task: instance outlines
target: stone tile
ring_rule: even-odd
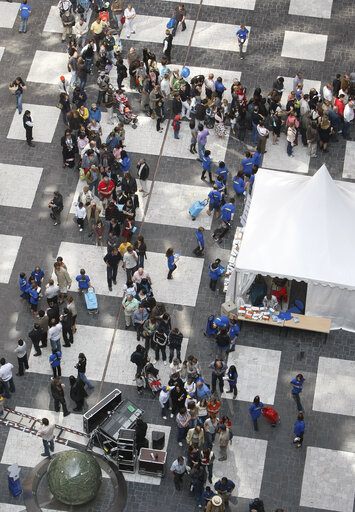
[[[119,329],[116,332],[116,338],[112,350],[105,378],[105,381],[117,384],[123,384],[132,386],[136,386],[134,379],[136,369],[136,365],[130,362],[130,356],[134,351],[138,343],[144,344],[144,339],[138,342],[136,338],[136,333],[131,330],[127,331]],[[165,366],[161,360],[155,364],[155,367],[159,369],[159,375],[162,385],[166,385],[170,377],[169,364]],[[184,360],[186,353],[188,343],[188,339],[184,337],[181,350],[181,359]],[[151,348],[148,355],[154,360],[155,359],[154,352]],[[169,356],[169,351],[167,348],[167,359]],[[150,393],[148,389],[145,393],[149,395]]]
[[[0,28],[9,28],[9,29],[13,28],[15,22],[18,14],[21,3],[13,3],[9,4],[9,3],[5,1],[0,1]]]
[[[355,142],[351,141],[346,141],[345,154],[343,169],[342,177],[346,179],[355,179],[355,168],[354,164],[355,156]]]
[[[34,126],[33,129],[33,138],[34,142],[52,143],[52,141],[60,113],[60,111],[57,107],[25,103],[27,104],[23,104],[23,111],[28,110],[30,111],[33,117]],[[17,109],[14,113],[13,119],[7,136],[7,139],[26,140],[26,134],[23,125],[23,116],[18,114]]]
[[[5,47],[0,47],[0,62],[2,58],[5,50]]]
[[[189,306],[194,306],[196,302],[203,265],[203,259],[199,259],[183,256],[181,256],[174,274],[174,280],[166,281],[168,270],[165,254],[152,252],[148,252],[145,267],[150,274],[153,284],[154,294],[158,297],[160,301],[175,304],[179,304]],[[58,254],[62,256],[67,265],[70,274],[73,281],[72,288],[75,292],[76,288],[75,278],[85,262],[85,268],[98,295],[105,295],[117,297],[122,297],[123,287],[126,281],[126,274],[120,266],[117,278],[117,285],[113,287],[113,292],[108,291],[106,276],[106,267],[102,259],[106,253],[101,247],[67,242],[62,242],[59,249]],[[191,282],[190,275],[197,277]],[[83,262],[83,254],[85,254],[85,259]]]
[[[245,346],[237,345],[235,351],[230,353],[228,357],[228,365],[235,365],[238,372],[238,400],[252,402],[256,395],[260,395],[261,401],[265,404],[273,405],[274,403],[280,363],[281,351]],[[222,397],[230,398],[230,395],[224,393]],[[225,390],[229,389],[226,383]]]
[[[298,145],[293,148],[293,156],[289,157],[286,150],[287,146],[286,134],[282,131],[277,144],[273,145],[271,141],[272,134],[270,136],[270,140],[267,147],[267,153],[264,155],[263,160],[262,167],[266,169],[273,169],[281,171],[295,172],[296,173],[308,174],[310,157],[309,155],[308,148],[302,145],[301,137],[300,136]]]
[[[18,236],[12,236],[8,235],[0,234],[0,245],[2,248],[2,256],[0,266],[0,283],[9,283],[12,272],[22,240],[22,237]]]
[[[324,62],[326,52],[328,35],[293,31],[285,31],[283,45],[281,55],[283,57]]]
[[[355,416],[355,405],[352,398],[353,394],[352,391],[355,385],[355,361],[351,361],[340,359],[321,357],[319,359],[316,383],[313,405],[313,410],[334,414],[346,415],[351,416]]]
[[[0,190],[0,205],[5,206],[27,208],[27,209],[31,208],[35,197],[36,193],[42,174],[43,169],[38,167],[33,167],[5,164],[0,164],[0,179],[2,183],[2,186]],[[8,179],[12,176],[17,176],[17,185],[16,196],[13,192],[13,183],[11,179]]]
[[[319,509],[333,510],[339,512],[349,512],[353,511],[354,497],[355,459],[355,454],[350,452],[331,450],[314,447],[308,447],[304,469],[300,506],[309,507],[313,509]]]
[[[264,468],[267,446],[267,441],[258,439],[254,439],[247,437],[242,437],[234,435],[232,442],[228,447],[227,452],[227,461],[222,462],[218,461],[218,449],[217,447],[216,459],[213,466],[213,484],[222,477],[227,476],[235,483],[235,488],[233,495],[242,498],[254,498],[260,495],[260,491]],[[253,459],[253,464],[249,463]]]
[[[63,29],[63,25],[59,14],[59,10],[57,4],[57,2],[55,6],[51,6],[45,25],[43,31],[46,32],[58,33],[62,33]]]
[[[204,0],[203,3],[204,6],[213,6],[219,8],[232,8],[237,9],[254,10],[255,6],[256,0]],[[189,0],[184,3],[191,4],[195,4],[199,5],[201,0]],[[164,0],[162,1],[170,2],[170,0]]]
[[[67,68],[68,56],[66,53],[46,51],[37,50],[33,59],[29,73],[27,77],[27,81],[38,83],[45,83],[54,85],[58,85],[60,75],[64,75],[69,80],[70,74]]]
[[[315,0],[310,3],[308,0],[290,0],[289,14],[293,15],[314,17],[317,18],[325,18],[330,19],[331,17],[332,8],[333,0]]]

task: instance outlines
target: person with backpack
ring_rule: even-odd
[[[181,120],[181,118],[180,114],[178,114],[174,117],[173,124],[174,138],[177,139],[179,139],[179,133],[181,125],[180,118]]]

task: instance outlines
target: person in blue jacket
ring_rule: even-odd
[[[21,19],[19,30],[19,32],[27,33],[27,22],[32,10],[30,6],[27,4],[27,0],[23,0],[19,8]]]
[[[248,176],[248,178],[251,174],[253,165],[254,165],[254,161],[252,156],[250,152],[246,152],[245,155],[246,158],[243,159],[241,163],[242,168],[244,175]]]
[[[107,146],[111,149],[111,152],[119,143],[119,139],[117,135],[113,130],[106,138],[106,142]],[[121,154],[122,156],[122,151]]]
[[[239,171],[235,177],[233,179],[233,184],[234,190],[235,192],[238,196],[243,194],[245,187],[244,178],[243,180],[244,173],[243,171]]]
[[[255,396],[253,402],[249,408],[249,410],[253,423],[255,432],[256,431],[258,431],[258,425],[257,421],[258,419],[261,415],[261,411],[264,405],[260,400],[260,396]]]
[[[37,284],[33,283],[28,292],[29,294],[30,307],[33,317],[37,318],[38,316],[37,311],[39,299],[39,295],[37,291]]]
[[[220,191],[218,191],[218,188],[216,184],[213,187],[212,191],[208,194],[209,206],[207,213],[209,215],[213,214],[212,213],[215,209],[218,215],[222,201],[222,195]]]
[[[128,153],[124,150],[122,150],[121,153],[121,163],[120,161],[121,167],[121,171],[124,172],[128,172],[130,169],[131,163],[130,154]]]
[[[29,292],[30,286],[28,283],[27,277],[26,276],[24,272],[20,273],[19,283],[21,294],[20,296],[25,299],[28,300],[29,298]]]
[[[302,446],[304,433],[305,429],[305,425],[303,413],[299,412],[297,418],[294,428],[294,433],[295,437],[293,441],[297,448],[299,448]]]
[[[76,277],[76,281],[78,282],[79,292],[82,293],[83,291],[87,291],[91,284],[90,281],[90,279],[88,275],[86,275],[85,269],[81,269],[80,272],[81,273],[77,276]]]
[[[178,262],[178,258],[174,253],[174,249],[172,248],[168,248],[168,249],[166,252],[167,262],[169,271],[168,274],[167,279],[173,279],[172,274],[177,267],[176,264],[177,260]]]
[[[89,110],[89,121],[92,121],[94,118],[99,124],[101,120],[101,111],[97,104],[93,103],[91,106],[91,108]]]
[[[220,328],[228,328],[230,324],[230,320],[227,316],[223,315],[222,315],[215,317],[214,321],[215,325]],[[220,264],[220,259],[216,260],[217,263]]]
[[[209,270],[210,284],[209,286],[212,291],[215,291],[216,289],[218,279],[222,278],[223,273],[221,270],[218,260],[217,260],[209,265]]]
[[[60,364],[61,364],[62,353],[58,350],[55,347],[53,350],[52,348],[52,353],[49,357],[49,362],[51,366],[53,372],[53,376],[54,378],[58,376],[59,378],[61,375],[61,368]]]
[[[208,317],[208,318],[206,326],[206,331],[205,329],[204,335],[210,337],[210,336],[214,336],[216,335],[218,330],[218,326],[215,323],[215,317],[212,315]]]
[[[233,365],[231,365],[228,370],[227,376],[227,380],[229,384],[230,388],[228,392],[227,390],[226,393],[233,393],[233,399],[236,399],[238,391],[237,392],[237,387],[238,373],[236,367]]]
[[[211,170],[211,160],[210,156],[211,152],[208,150],[207,149],[204,153],[204,155],[202,157],[202,166],[203,170],[201,176],[201,180],[205,181],[205,176],[206,172],[208,172],[210,183],[212,184],[213,182]]]
[[[230,352],[235,351],[235,347],[237,339],[239,335],[240,329],[238,325],[237,324],[237,320],[235,319],[230,319],[230,323],[229,334],[228,332],[231,341],[231,345],[229,351]]]
[[[303,384],[305,380],[302,374],[298,374],[295,378],[290,381],[290,383],[292,387],[291,395],[292,397],[295,401],[299,412],[303,412],[303,408],[300,399],[300,392],[301,394],[303,388]]]
[[[203,227],[199,227],[199,228],[195,230],[196,238],[197,242],[197,246],[193,251],[193,253],[197,256],[203,256],[204,246],[204,238],[203,234],[205,230]]]
[[[44,278],[44,271],[40,267],[36,266],[34,270],[31,273],[31,275],[35,277],[36,282],[38,286],[41,286]]]

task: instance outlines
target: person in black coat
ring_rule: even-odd
[[[39,345],[40,342],[43,338],[43,330],[39,325],[38,323],[34,323],[34,328],[30,331],[28,335],[32,342],[33,346],[35,350],[34,356],[40,356],[42,352],[41,353],[41,349]]]
[[[166,29],[165,34],[166,35],[163,41],[163,53],[167,59],[167,63],[170,64],[171,60],[171,53],[172,49],[173,37],[169,29]]]
[[[140,374],[143,370],[143,369],[147,362],[147,355],[145,349],[142,345],[138,344],[136,347],[136,350],[132,353],[130,357],[130,361],[135,364],[136,364],[137,368],[137,369],[136,373]]]
[[[60,320],[62,324],[62,330],[64,342],[64,346],[66,347],[70,347],[74,340],[73,339],[72,324],[73,326],[72,319],[72,314],[70,310],[69,312],[69,309],[65,307],[63,310],[63,314],[61,315]]]
[[[87,392],[85,391],[83,381],[82,383],[81,379],[77,379],[73,376],[69,376],[70,390],[70,398],[76,403],[76,407],[72,410],[78,412],[82,410],[84,403],[84,398],[88,396]]]
[[[138,418],[136,422],[135,430],[136,432],[136,448],[138,453],[139,453],[141,448],[150,446],[149,445],[148,441],[146,438],[147,428],[148,426],[146,422],[144,422],[142,418]]]
[[[175,385],[174,389],[172,389],[170,396],[172,407],[171,415],[176,415],[178,411],[184,407],[185,402],[187,395],[187,393],[183,386]]]
[[[135,179],[131,176],[130,172],[125,172],[121,187],[122,187],[122,191],[127,197],[133,193],[137,192],[137,184]]]
[[[31,116],[31,112],[28,110],[26,110],[23,116],[23,125],[26,131],[26,140],[28,145],[32,147],[36,146],[32,143],[33,138],[32,133],[34,124]]]
[[[174,117],[182,112],[182,102],[179,94],[176,94],[174,97],[172,104],[172,109],[174,116]]]
[[[72,133],[70,129],[66,129],[64,136],[61,137],[61,141],[63,160],[63,168],[68,167],[73,168],[75,163],[75,154],[77,151],[77,138]]]
[[[50,324],[51,320],[54,319],[57,324],[59,321],[60,314],[59,312],[59,308],[58,304],[52,301],[50,302],[49,303],[49,307],[46,311],[47,316],[48,320],[48,324]]]

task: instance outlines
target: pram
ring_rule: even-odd
[[[157,393],[161,390],[161,383],[159,379],[159,370],[155,368],[153,364],[149,362],[143,367],[142,374],[141,374],[144,379],[145,383],[145,388],[150,389],[150,390],[155,398]]]
[[[84,294],[85,301],[87,309],[89,314],[98,314],[99,312],[98,306],[98,302],[94,287],[90,286],[88,289]]]
[[[122,92],[116,91],[114,96],[116,101],[115,105],[115,109],[118,116],[119,120],[125,124],[129,124],[132,123],[132,128],[137,128],[138,116],[133,113],[131,106],[126,95]]]

